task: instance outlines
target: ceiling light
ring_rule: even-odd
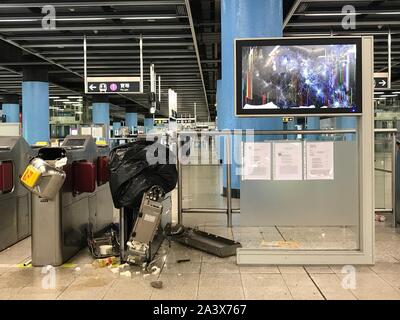
[[[395,94],[390,94],[386,95],[382,95],[381,97],[383,98],[386,97],[384,98],[389,97],[397,97],[397,95]]]
[[[58,96],[51,96],[48,98],[53,99],[60,99],[60,97]]]
[[[394,92],[392,93],[394,94],[400,94],[400,92],[398,91]]]
[[[88,17],[74,18],[70,17],[72,18],[55,18],[56,21],[94,21],[107,20],[107,18],[93,17]]]
[[[400,12],[396,11],[392,11],[394,12],[378,12],[375,14],[380,15],[400,15]]]
[[[120,19],[123,20],[146,20],[150,21],[161,20],[172,19],[176,19],[176,17],[174,16],[133,16],[131,17],[124,17]]]
[[[61,102],[70,101],[67,99],[56,99],[52,101],[56,102]]]
[[[83,97],[79,96],[69,96],[66,98],[71,99],[80,99]]]
[[[305,13],[304,16],[349,16],[360,15],[363,13],[345,13],[339,12],[337,13]]]
[[[78,114],[82,114],[84,112],[80,111],[76,111],[75,113]]]
[[[40,20],[38,19],[3,19],[5,20],[0,20],[0,22],[32,22]]]

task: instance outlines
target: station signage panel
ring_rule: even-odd
[[[94,94],[114,94],[123,93],[127,94],[134,93],[140,93],[140,77],[87,77],[87,93]]]
[[[385,89],[389,88],[389,74],[387,73],[374,73],[374,88],[379,89]]]

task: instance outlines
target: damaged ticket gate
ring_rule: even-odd
[[[108,154],[109,150],[107,146],[97,146],[92,136],[67,136],[60,148],[44,148],[40,149],[36,158],[32,159],[21,179],[22,184],[32,192],[32,265],[37,266],[53,265],[58,267],[73,256],[87,244],[87,232],[95,232],[103,229],[112,223],[113,211],[111,196],[108,184],[109,177],[108,172]]]

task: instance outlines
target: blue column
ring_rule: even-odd
[[[137,113],[126,112],[125,117],[125,125],[130,128],[137,128],[138,124],[138,117]]]
[[[113,122],[113,130],[119,130],[121,127],[121,122]]]
[[[307,130],[319,130],[320,128],[320,117],[307,117]],[[307,134],[306,139],[310,141],[314,141],[319,140],[319,136],[317,135],[308,135]]]
[[[3,113],[6,117],[6,122],[11,123],[19,123],[20,121],[20,116],[19,118],[20,112],[19,99],[18,95],[5,95],[3,98],[3,103],[2,107]]]
[[[93,124],[104,124],[106,128],[106,140],[108,141],[109,137],[110,117],[110,107],[107,96],[98,95],[93,97],[92,114],[92,118]]]
[[[147,132],[153,129],[154,127],[154,122],[153,118],[145,118],[144,120],[144,124],[145,132]]]
[[[222,81],[220,102],[218,105],[218,115],[219,129],[244,129],[267,130],[283,130],[282,118],[235,118],[234,109],[234,38],[241,38],[272,37],[282,37],[283,23],[283,7],[282,0],[221,0],[221,25],[222,47]],[[237,194],[240,187],[240,177],[235,174],[236,167],[233,163],[232,168],[232,181],[233,195]],[[265,140],[269,138],[278,138],[276,137],[259,137],[259,139]]]
[[[48,71],[42,68],[24,68],[23,71],[22,94],[22,118],[23,136],[29,144],[35,144],[38,142],[50,142],[49,113],[49,94]]]
[[[356,117],[337,117],[336,120],[336,128],[339,129],[356,129],[357,127],[357,121]],[[345,140],[348,141],[354,141],[355,139],[355,135],[353,134],[345,134]]]

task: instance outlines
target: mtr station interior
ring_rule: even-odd
[[[0,300],[400,300],[400,59],[400,1],[378,0],[343,1],[325,0],[56,0],[1,0],[0,11]]]

